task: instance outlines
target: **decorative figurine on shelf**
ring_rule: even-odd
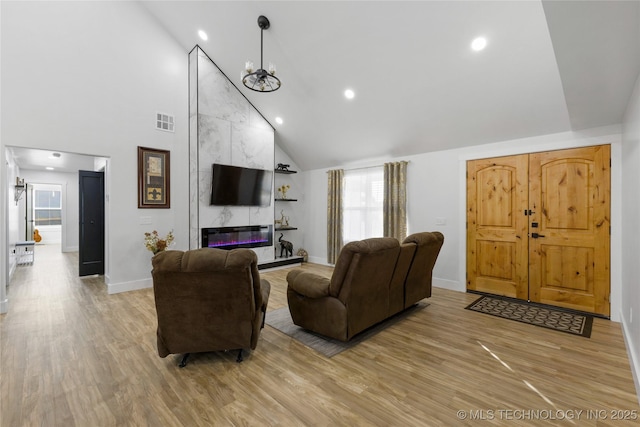
[[[39,231],[38,229],[34,229],[33,238],[33,240],[37,243],[41,241],[42,239],[41,234],[40,236]]]
[[[288,169],[290,165],[288,164],[278,163],[276,169],[276,170],[283,171],[288,171]]]
[[[288,227],[289,225],[289,217],[284,215],[283,210],[281,210],[281,219],[279,220],[275,220],[276,224],[278,224],[278,222],[281,227]]]
[[[283,234],[282,232],[278,240],[280,244],[281,248],[280,256],[282,259],[283,255],[287,258],[293,254],[293,246],[291,242],[284,240],[283,239]]]

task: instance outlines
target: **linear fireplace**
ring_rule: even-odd
[[[220,227],[206,228],[202,228],[201,233],[203,248],[209,247],[225,249],[261,247],[273,245],[273,225],[258,225],[256,226]]]

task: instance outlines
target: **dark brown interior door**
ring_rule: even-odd
[[[96,274],[100,275],[104,274],[104,248],[105,244],[104,221],[104,172],[79,171],[79,276],[95,275]]]

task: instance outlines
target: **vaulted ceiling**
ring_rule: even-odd
[[[188,53],[197,43],[276,129],[276,141],[303,170],[355,163],[362,159],[387,158],[621,123],[626,106],[640,69],[640,2],[634,1],[302,1],[150,1],[141,3]],[[274,62],[283,87],[274,93],[255,93],[241,86],[240,73],[246,60],[260,62],[260,30],[257,24],[258,15],[267,15],[272,25],[264,34],[264,62]],[[489,42],[479,53],[470,49],[471,41],[481,35]],[[355,99],[347,100],[342,94],[346,88],[354,89]],[[207,33],[208,41],[198,37],[199,29]],[[274,117],[281,117],[284,124],[277,124]]]

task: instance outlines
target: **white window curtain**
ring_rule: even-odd
[[[383,236],[383,211],[384,189],[384,175],[383,166],[344,171],[343,218],[343,237],[344,243],[360,240],[367,238]]]

